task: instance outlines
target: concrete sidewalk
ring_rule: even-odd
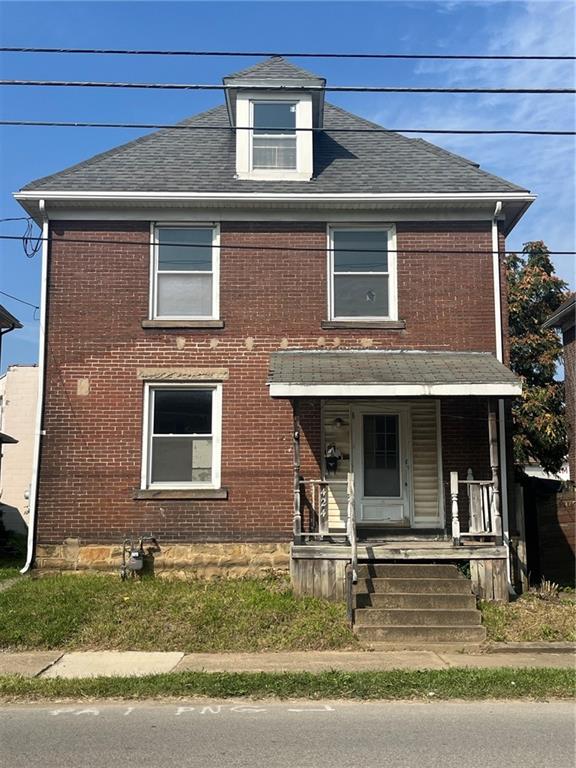
[[[320,672],[333,670],[344,671],[371,671],[431,669],[438,670],[458,667],[481,668],[511,667],[516,668],[575,668],[574,646],[570,644],[554,644],[550,647],[537,644],[519,644],[498,648],[491,652],[471,654],[438,650],[404,651],[346,651],[250,653],[203,653],[112,651],[74,652],[64,653],[60,651],[12,653],[0,653],[0,675],[17,674],[27,677],[58,678],[86,678],[100,676],[140,676],[173,672],[195,671],[216,672]]]

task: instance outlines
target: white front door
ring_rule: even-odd
[[[409,413],[407,409],[390,407],[390,409],[360,408],[353,410],[353,463],[356,491],[356,518],[358,523],[366,525],[410,525],[410,491],[411,483],[410,470]]]

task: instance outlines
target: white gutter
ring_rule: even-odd
[[[507,469],[505,413],[504,400],[498,399],[499,446],[500,472],[501,486],[500,490],[503,536],[503,542],[507,550],[506,566],[508,590],[511,595],[516,594],[512,582],[510,555],[510,546]],[[503,362],[502,303],[501,296],[501,279],[499,251],[498,217],[502,209],[502,201],[497,201],[492,220],[493,279],[494,295],[496,346],[496,356],[499,362]]]
[[[149,192],[127,191],[112,192],[90,191],[49,191],[36,190],[15,192],[13,196],[16,200],[27,201],[45,200],[110,201],[204,201],[244,201],[249,200],[279,202],[359,201],[373,202],[378,201],[393,201],[452,202],[456,201],[485,202],[507,201],[528,202],[535,200],[535,196],[528,193],[384,193],[375,194],[361,193],[346,194],[334,193],[250,193],[224,192],[220,193],[202,192]]]
[[[44,402],[45,353],[46,338],[47,290],[48,259],[49,247],[48,241],[49,233],[49,223],[44,199],[39,199],[39,210],[42,217],[42,252],[40,315],[39,330],[38,393],[35,423],[33,457],[33,468],[30,491],[30,501],[28,525],[27,552],[26,563],[20,571],[24,574],[30,570],[34,558],[38,487],[40,453],[42,432],[42,421]]]

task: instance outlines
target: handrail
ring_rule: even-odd
[[[357,538],[355,515],[354,482],[354,477],[353,473],[348,473],[347,478],[347,494],[348,498],[347,513],[347,532],[351,550],[350,557],[350,561],[352,572],[352,580],[355,585],[358,579],[357,570],[358,563]]]
[[[354,616],[354,593],[353,586],[358,582],[358,558],[357,537],[355,516],[354,483],[354,477],[353,473],[348,473],[347,478],[347,536],[350,546],[350,562],[346,570],[347,604],[348,614],[348,618],[351,624],[353,624]]]

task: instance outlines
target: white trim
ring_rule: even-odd
[[[396,226],[391,223],[380,223],[372,222],[368,224],[355,223],[351,224],[327,224],[327,252],[328,257],[327,268],[328,319],[342,321],[360,321],[375,322],[398,319],[397,276],[397,249]],[[379,230],[387,232],[387,240],[388,250],[387,255],[388,271],[370,273],[377,275],[386,275],[388,279],[388,315],[358,316],[349,317],[336,315],[334,311],[334,281],[335,277],[334,266],[334,232],[338,230],[348,231],[353,229],[362,230]],[[357,273],[338,273],[341,274],[369,274],[356,272]]]
[[[499,398],[498,405],[499,443],[500,473],[501,487],[500,498],[501,502],[503,542],[508,551],[508,555],[506,561],[508,588],[511,594],[515,593],[512,583],[511,565],[510,558],[510,542],[508,492],[507,463],[506,446],[506,430],[504,401]]]
[[[313,384],[291,383],[269,383],[271,397],[385,397],[418,396],[517,396],[522,392],[521,383],[501,383],[485,384],[465,383],[439,384],[390,384],[386,383],[370,384]]]
[[[156,220],[151,223],[151,251],[149,289],[149,319],[204,320],[219,320],[220,271],[220,227],[218,223],[212,222],[179,222]],[[158,264],[159,242],[157,232],[159,228],[174,229],[212,229],[212,270],[192,271],[181,272],[176,270],[173,274],[188,274],[211,275],[212,279],[212,313],[208,315],[169,315],[159,314],[157,310],[158,294],[158,279],[159,275]]]
[[[43,432],[42,427],[45,391],[46,324],[47,314],[49,239],[49,219],[44,200],[39,201],[39,207],[42,219],[41,282],[39,337],[38,374],[38,387],[35,420],[32,471],[30,490],[26,561],[20,573],[25,573],[30,570],[34,558],[39,481],[41,443]]]
[[[441,400],[436,400],[436,422],[437,444],[438,478],[438,499],[439,511],[438,515],[440,528],[444,528],[446,521],[445,496],[444,492],[443,471],[443,457],[442,448],[443,444],[442,437],[442,429]]]
[[[253,168],[253,130],[236,131],[236,178],[243,180],[309,181],[313,174],[313,136],[311,132],[295,131],[296,149],[296,166],[292,168]],[[312,97],[304,92],[299,94],[255,92],[246,91],[238,95],[236,101],[236,121],[242,125],[254,127],[254,103],[270,103],[288,101],[296,106],[295,123],[296,128],[312,128]]]
[[[500,274],[499,247],[498,216],[502,208],[502,201],[496,203],[491,225],[492,238],[493,264],[493,286],[494,300],[495,322],[496,346],[496,356],[499,362],[503,361],[502,317],[501,285]]]
[[[222,384],[216,383],[179,382],[174,383],[144,382],[143,409],[142,450],[141,479],[141,489],[219,489],[221,485],[222,410]],[[212,479],[210,483],[186,482],[150,482],[150,478],[152,451],[152,439],[153,401],[151,392],[163,389],[189,389],[212,390],[212,418],[211,425],[212,451]]]
[[[368,193],[249,193],[240,194],[235,192],[151,192],[129,191],[108,192],[94,191],[35,191],[16,191],[13,195],[16,200],[73,200],[118,201],[126,200],[135,201],[193,201],[204,200],[241,201],[252,200],[278,202],[283,201],[363,201],[371,202],[376,201],[475,201],[507,201],[532,202],[537,197],[529,193]]]
[[[449,221],[462,222],[466,221],[485,222],[489,208],[457,208],[443,209],[421,208],[408,208],[391,210],[389,206],[372,210],[348,207],[340,209],[333,207],[319,209],[301,206],[300,208],[262,208],[258,210],[257,221],[281,221],[294,222],[328,220],[334,224],[358,224],[362,223],[375,224],[383,220],[406,221]],[[243,207],[218,208],[210,207],[187,208],[173,206],[146,208],[100,207],[92,209],[85,207],[60,207],[51,211],[51,220],[112,221],[150,221],[161,220],[165,217],[178,218],[181,223],[201,223],[207,220],[220,221],[255,221],[255,209],[246,207],[246,200]]]

